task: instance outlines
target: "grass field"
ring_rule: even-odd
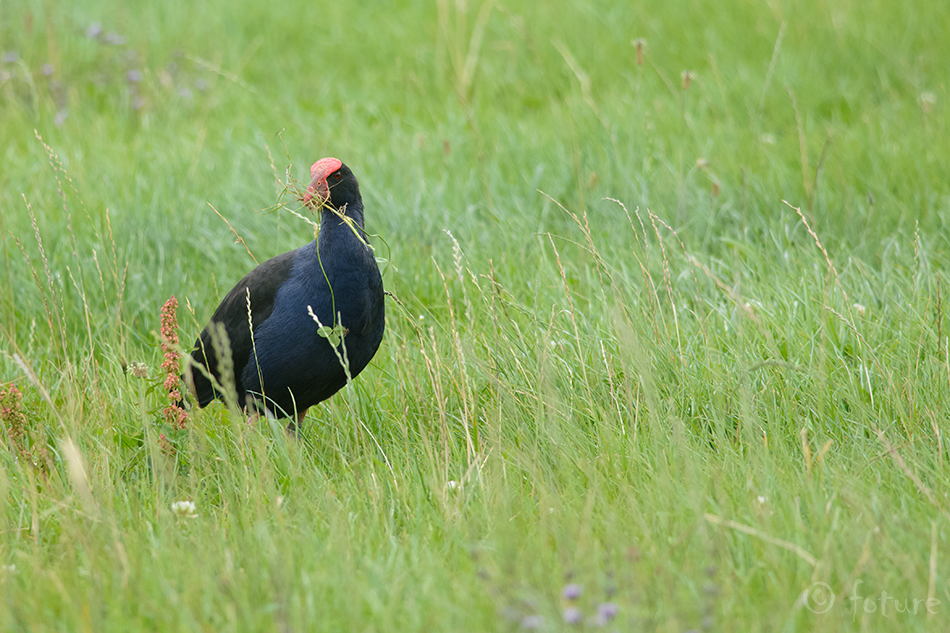
[[[940,2],[624,3],[548,2],[314,3],[50,1],[0,3],[0,497],[0,631],[667,631],[942,631],[950,629],[950,328],[943,297],[950,295],[950,23]],[[251,426],[219,404],[194,413],[182,431],[165,424],[158,311],[175,295],[182,342],[190,343],[226,291],[258,262],[306,243],[314,234],[281,182],[307,179],[311,161],[337,155],[357,173],[388,291],[388,328],[380,353],[353,385],[310,412],[298,441],[267,421]]]

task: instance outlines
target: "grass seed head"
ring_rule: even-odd
[[[637,38],[633,43],[635,48],[636,56],[636,66],[643,66],[645,47],[646,49],[646,40],[643,38]]]
[[[681,76],[682,84],[682,88],[684,91],[688,90],[692,82],[695,78],[695,74],[688,70],[682,72]]]

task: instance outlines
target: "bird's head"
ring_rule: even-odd
[[[311,166],[311,181],[302,200],[305,205],[318,210],[326,205],[336,209],[341,209],[346,205],[354,204],[360,200],[359,190],[357,181],[351,170],[337,158],[327,157],[319,160]]]

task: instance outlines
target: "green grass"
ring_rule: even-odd
[[[0,387],[22,390],[21,418],[7,409],[0,444],[0,629],[15,631],[515,631],[543,620],[542,630],[575,630],[561,619],[565,607],[579,607],[590,630],[599,604],[614,602],[620,611],[607,630],[936,631],[950,627],[949,325],[943,304],[950,291],[950,85],[950,32],[941,3],[679,3],[634,7],[601,3],[413,3],[409,6],[248,2],[44,3],[21,0],[0,5],[0,42],[17,60],[0,62]],[[345,160],[359,177],[388,290],[388,328],[380,353],[353,386],[310,412],[298,442],[268,422],[251,427],[218,404],[196,413],[182,432],[164,424],[158,311],[170,295],[178,297],[182,340],[190,343],[226,291],[255,264],[216,208],[260,262],[313,238],[277,178],[306,180],[309,163],[328,154]],[[172,502],[193,500],[198,517],[176,515]],[[561,596],[568,582],[584,586],[575,603]],[[146,363],[148,377],[133,377],[129,363]],[[642,67],[632,43],[647,40]],[[175,447],[171,458],[159,446],[160,433]]]

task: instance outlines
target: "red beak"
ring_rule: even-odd
[[[304,205],[319,208],[329,200],[330,194],[327,182],[327,177],[342,167],[342,162],[338,159],[332,157],[328,157],[319,160],[311,165],[311,174],[312,180],[306,191],[303,201]]]

